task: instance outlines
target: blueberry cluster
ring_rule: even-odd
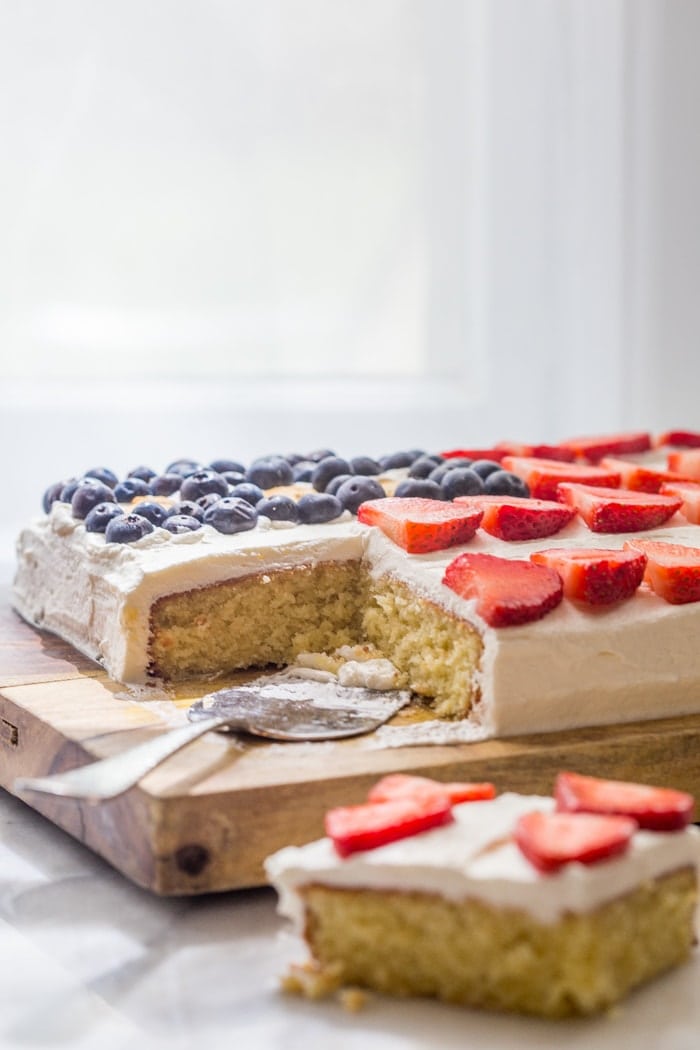
[[[394,492],[398,496],[452,500],[459,495],[498,494],[529,496],[529,489],[516,475],[503,471],[498,463],[484,460],[448,459],[418,449],[393,453],[375,460],[364,455],[345,460],[330,449],[321,449],[302,455],[268,455],[254,460],[247,468],[236,460],[218,459],[207,465],[188,459],[174,460],[161,475],[147,466],[136,466],[122,481],[107,467],[92,468],[80,478],[73,478],[51,485],[43,495],[43,508],[47,514],[55,501],[70,502],[73,517],[83,521],[88,532],[104,533],[107,542],[130,543],[160,527],[174,534],[196,531],[206,523],[224,535],[255,529],[259,517],[296,524],[317,524],[331,521],[347,510],[355,515],[361,503],[386,496],[377,476],[394,468],[408,471]],[[312,489],[296,501],[286,495],[266,495],[266,490],[288,486],[297,482],[309,482]],[[158,496],[176,500],[168,509],[158,502]]]

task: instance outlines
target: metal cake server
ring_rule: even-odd
[[[14,789],[19,794],[31,792],[95,802],[116,797],[130,788],[167,758],[211,730],[242,732],[279,741],[319,741],[336,740],[368,733],[384,723],[410,701],[410,694],[398,691],[379,692],[359,687],[342,687],[335,681],[321,681],[292,677],[284,673],[258,680],[243,687],[225,688],[195,702],[187,711],[188,723],[118,754],[69,771],[38,777],[20,777],[15,780]]]

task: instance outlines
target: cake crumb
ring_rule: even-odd
[[[312,960],[301,964],[291,964],[289,970],[281,979],[280,984],[283,991],[288,994],[297,995],[310,1000],[318,1000],[327,998],[335,994],[342,986],[341,967],[337,965],[330,966],[323,968]]]
[[[340,990],[339,995],[339,999],[342,1006],[345,1011],[351,1013],[357,1013],[364,1009],[367,1003],[368,997],[366,992],[362,989],[355,987],[348,987]]]

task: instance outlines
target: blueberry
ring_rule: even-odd
[[[301,462],[305,461],[305,457],[299,453],[290,453],[283,456],[286,460],[293,468]]]
[[[208,509],[223,497],[218,493],[211,493],[208,493],[198,498],[196,502],[205,512]]]
[[[181,478],[186,477],[202,469],[205,469],[203,465],[197,461],[185,458],[173,462],[166,467],[165,473],[171,473],[178,474]]]
[[[304,459],[312,462],[317,463],[324,459],[336,456],[336,453],[332,450],[325,448],[314,450],[304,455]]]
[[[287,496],[279,495],[264,499],[257,504],[256,509],[259,515],[263,515],[274,521],[281,521],[298,522],[299,516],[296,502]]]
[[[444,499],[450,501],[459,496],[479,495],[484,493],[484,481],[472,468],[455,468],[454,470],[448,471],[441,483],[441,487]]]
[[[166,519],[172,516],[182,516],[195,517],[201,522],[204,517],[204,508],[196,502],[192,501],[181,501],[169,508],[166,515]]]
[[[442,485],[443,480],[450,471],[457,469],[462,469],[471,467],[471,460],[459,459],[456,458],[442,463],[429,473],[429,479]]]
[[[141,479],[134,477],[130,477],[120,482],[115,486],[114,495],[117,501],[121,503],[128,503],[133,501],[136,497],[152,495],[150,485]]]
[[[167,517],[163,523],[162,527],[172,534],[181,534],[195,531],[202,527],[202,522],[197,518],[191,515],[181,514],[174,514]]]
[[[42,505],[44,512],[48,514],[53,503],[60,500],[61,493],[68,483],[65,479],[51,485],[45,490],[42,501]],[[75,479],[77,484],[77,479]]]
[[[84,519],[92,508],[103,502],[115,502],[115,497],[111,488],[96,478],[92,477],[87,477],[81,480],[74,493],[71,502],[71,508],[73,516],[78,519]]]
[[[181,498],[185,500],[197,500],[201,497],[211,493],[221,496],[227,495],[229,488],[227,481],[215,471],[207,469],[200,469],[183,480],[180,488]]]
[[[343,507],[338,498],[327,493],[318,493],[314,492],[305,494],[298,500],[297,507],[300,522],[307,524],[317,524],[332,521],[343,513]]]
[[[246,481],[256,485],[263,489],[267,489],[291,484],[294,479],[293,470],[290,464],[281,456],[268,456],[256,460],[251,464],[246,473]]]
[[[182,475],[171,472],[156,476],[150,481],[149,490],[151,494],[159,496],[168,496],[173,494],[179,490],[183,479]]]
[[[359,456],[351,459],[350,462],[351,473],[364,476],[375,476],[381,473],[381,468],[378,462],[370,457],[366,456]]]
[[[84,476],[87,477],[96,478],[110,488],[114,488],[118,481],[117,475],[112,471],[105,467],[96,467],[86,471]]]
[[[134,512],[127,515],[122,514],[111,519],[107,524],[105,532],[105,538],[107,542],[122,543],[128,543],[135,542],[154,530],[154,525],[146,518]]]
[[[490,474],[502,469],[501,464],[495,461],[481,459],[473,462],[472,465],[472,469],[483,479],[487,478]]]
[[[147,501],[138,502],[137,509],[138,514],[146,518],[155,526],[161,526],[168,513],[165,507],[158,503]]]
[[[346,481],[353,477],[353,475],[348,473],[349,474],[341,474],[332,478],[326,486],[324,491],[332,495],[335,495],[342,484]]]
[[[400,451],[381,457],[378,462],[382,470],[399,469],[411,466],[420,453],[417,454],[411,451]]]
[[[435,456],[424,455],[415,460],[410,467],[408,471],[408,478],[424,479],[428,477],[432,471],[442,464],[443,461],[441,457]]]
[[[409,479],[407,478],[398,484],[393,495],[397,497],[416,497],[440,500],[445,499],[441,486],[435,482],[427,479]]]
[[[157,472],[145,465],[139,465],[128,472],[128,477],[135,477],[149,483],[157,477]]]
[[[123,509],[115,502],[104,502],[96,505],[87,515],[84,522],[86,531],[93,533],[104,533],[109,522],[114,518],[119,517],[124,515]]]
[[[529,488],[525,482],[515,474],[500,469],[490,474],[484,481],[484,493],[491,495],[503,495],[527,498],[530,494]]]
[[[353,472],[348,461],[340,457],[334,456],[329,456],[317,463],[311,478],[311,483],[316,491],[325,491],[328,484],[333,478],[341,474],[352,475]]]
[[[233,487],[229,492],[229,496],[243,499],[254,506],[264,498],[264,493],[260,487],[254,484],[248,482],[244,482]]]
[[[74,494],[80,483],[80,479],[73,478],[64,483],[58,498],[62,502],[71,503]]]
[[[246,478],[245,473],[236,471],[221,471],[221,476],[225,478],[230,487],[244,482]]]
[[[234,472],[240,474],[245,474],[245,466],[238,461],[221,458],[213,461],[209,464],[209,468],[220,474],[224,474],[227,472]]]
[[[295,482],[310,482],[316,465],[315,462],[308,460],[302,460],[293,466],[293,478]]]
[[[257,523],[258,516],[257,509],[244,499],[233,496],[228,496],[219,500],[205,512],[204,522],[223,534],[231,534],[254,529]]]
[[[344,508],[354,514],[362,503],[371,500],[382,498],[386,495],[381,485],[374,478],[358,476],[348,479],[338,490],[337,497]]]

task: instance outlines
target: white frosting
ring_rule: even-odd
[[[279,910],[302,929],[304,905],[298,890],[310,884],[347,888],[420,892],[440,895],[451,900],[474,899],[497,908],[511,908],[525,911],[541,923],[553,923],[566,913],[585,914],[633,890],[642,883],[687,866],[700,865],[700,832],[693,827],[677,832],[636,831],[625,855],[591,864],[569,863],[554,873],[542,875],[526,860],[510,837],[518,816],[534,810],[549,811],[555,806],[551,797],[523,796],[506,793],[491,801],[465,803],[454,807],[452,823],[341,859],[328,837],[301,847],[288,847],[270,856],[265,863],[266,875],[279,894]]]

